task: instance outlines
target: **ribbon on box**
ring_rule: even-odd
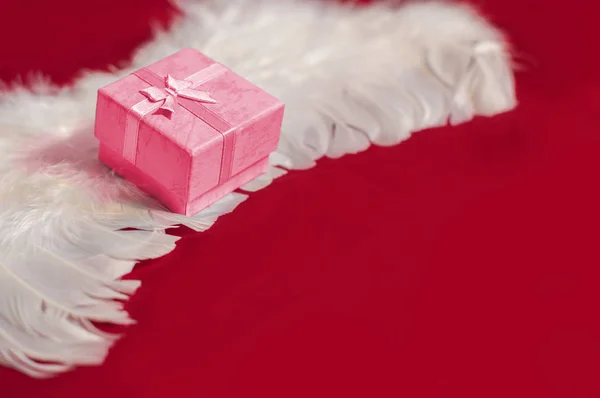
[[[157,110],[161,109],[174,114],[178,105],[202,120],[222,135],[223,139],[223,146],[220,177],[219,182],[223,182],[229,179],[231,175],[234,141],[233,126],[202,104],[205,103],[213,104],[217,102],[208,92],[195,89],[199,86],[218,77],[227,71],[225,67],[216,63],[181,80],[175,79],[168,74],[164,77],[159,76],[147,68],[143,68],[133,73],[151,86],[140,91],[147,99],[134,104],[127,113],[123,152],[124,158],[135,165],[140,124],[143,117]]]

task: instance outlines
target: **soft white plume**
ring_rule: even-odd
[[[164,230],[182,223],[200,232],[210,227],[219,216],[231,211],[247,197],[236,192],[192,218],[171,214],[97,162],[97,144],[92,132],[97,89],[134,70],[187,47],[195,47],[286,102],[286,112],[279,150],[270,157],[271,170],[243,188],[248,192],[261,189],[288,170],[311,168],[321,156],[337,157],[366,150],[371,144],[394,145],[407,138],[414,131],[447,123],[465,122],[475,115],[491,115],[511,109],[515,104],[513,76],[508,51],[502,35],[468,7],[439,2],[415,3],[396,8],[384,4],[361,8],[299,0],[215,0],[181,4],[185,16],[167,32],[158,33],[155,39],[138,50],[130,69],[112,73],[88,72],[70,89],[58,89],[41,82],[31,90],[19,87],[0,97],[0,329],[0,362],[36,377],[48,377],[78,365],[101,363],[115,339],[93,327],[95,321],[126,325],[132,322],[121,303],[138,288],[139,282],[121,280],[139,260],[159,257],[174,249],[177,238],[166,234]]]

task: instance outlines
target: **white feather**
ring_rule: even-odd
[[[363,151],[372,144],[393,145],[409,137],[412,132],[429,127],[466,121],[477,115],[492,115],[515,107],[514,84],[509,55],[501,34],[468,7],[440,2],[415,3],[396,8],[384,4],[357,9],[335,4],[297,0],[214,0],[180,4],[185,16],[167,32],[162,32],[136,52],[131,68],[114,72],[88,72],[71,88],[57,88],[41,81],[31,89],[17,88],[0,98],[0,329],[0,362],[34,377],[49,377],[77,366],[101,363],[116,338],[94,327],[94,321],[122,324],[132,323],[121,302],[136,290],[140,282],[121,280],[139,260],[159,257],[173,250],[177,239],[164,231],[182,224],[200,232],[209,228],[220,216],[233,210],[248,197],[235,192],[192,218],[170,213],[97,162],[97,144],[92,131],[97,89],[136,69],[187,47],[196,47],[287,103],[279,150],[270,156],[269,172],[242,187],[250,192],[262,189],[289,170],[311,168],[321,156],[337,157]]]

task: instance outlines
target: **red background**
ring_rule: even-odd
[[[540,0],[482,0],[480,6],[493,21],[506,29],[526,67],[518,76],[519,109],[492,119],[478,119],[468,125],[422,132],[395,148],[373,148],[359,155],[323,161],[313,170],[292,173],[252,197],[204,234],[187,234],[170,256],[140,265],[134,273],[145,282],[129,306],[138,323],[116,347],[103,367],[81,369],[48,381],[34,381],[12,371],[0,369],[1,397],[338,397],[600,397],[600,355],[598,223],[600,219],[599,161],[600,61],[597,48],[599,2],[579,0],[558,4]],[[0,78],[7,80],[32,70],[41,70],[60,82],[68,81],[81,68],[98,68],[125,60],[136,45],[147,38],[151,19],[167,23],[175,14],[163,0],[44,1],[36,0],[2,6],[0,29]]]

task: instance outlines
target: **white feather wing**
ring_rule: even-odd
[[[193,218],[169,213],[97,162],[97,145],[92,133],[96,90],[131,71],[187,47],[197,48],[283,100],[287,105],[279,150],[270,156],[270,170],[242,188],[247,191],[261,190],[288,170],[311,168],[321,156],[337,157],[362,151],[372,144],[393,145],[409,137],[412,132],[429,127],[467,121],[476,114],[492,115],[515,107],[513,75],[502,35],[467,7],[444,3],[430,2],[395,8],[380,6],[356,9],[307,1],[287,0],[218,0],[181,4],[185,17],[168,32],[157,33],[156,39],[140,48],[130,69],[111,73],[88,73],[71,89],[58,89],[41,82],[31,91],[21,88],[0,97],[0,330],[0,362],[35,377],[48,377],[80,365],[101,363],[115,339],[93,326],[94,321],[122,324],[132,323],[121,302],[135,292],[140,282],[121,280],[139,260],[159,257],[173,250],[177,239],[164,231],[181,224],[201,232],[246,199],[245,195],[233,193]]]

